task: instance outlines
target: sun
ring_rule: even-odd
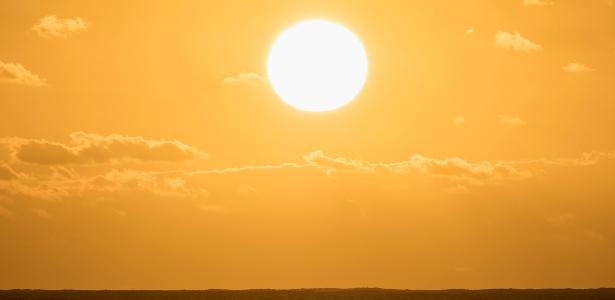
[[[269,53],[267,65],[268,78],[277,95],[290,105],[300,110],[313,112],[334,110],[352,101],[362,89],[367,77],[368,67],[367,55],[360,40],[348,29],[332,22],[321,20],[312,20],[299,23],[287,29],[274,42]]]

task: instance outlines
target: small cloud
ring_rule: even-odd
[[[494,35],[495,39],[495,45],[500,48],[508,49],[512,49],[516,51],[527,52],[541,50],[543,47],[523,37],[517,31],[515,34],[499,31]]]
[[[467,29],[466,28],[465,33],[469,35],[469,34],[473,34],[474,32],[474,27],[473,29],[472,27]]]
[[[594,71],[594,69],[589,67],[584,64],[576,63],[573,62],[568,64],[563,67],[563,70],[567,72],[574,73],[590,72]]]
[[[67,38],[69,34],[75,33],[87,29],[90,25],[90,23],[79,17],[75,18],[59,18],[55,15],[51,15],[43,17],[39,21],[39,22],[32,27],[32,30],[36,32],[40,37],[49,38]]]
[[[505,125],[511,126],[513,127],[522,126],[526,125],[526,122],[518,117],[510,117],[502,115],[497,115],[499,122]]]
[[[454,124],[459,126],[465,124],[465,118],[461,116],[458,116],[453,119]]]
[[[0,61],[0,83],[6,83],[17,84],[40,87],[47,85],[44,79],[42,79],[37,75],[28,70],[20,64],[16,63],[7,63]]]
[[[267,79],[263,76],[256,73],[245,72],[241,72],[238,76],[229,76],[225,78],[221,81],[221,84],[230,86],[247,84],[250,85],[259,85],[267,82]]]
[[[523,5],[528,6],[547,6],[554,5],[554,3],[553,1],[545,0],[524,0],[523,3]]]

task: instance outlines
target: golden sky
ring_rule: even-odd
[[[394,288],[597,287],[615,285],[615,5],[609,0],[329,1],[23,1],[0,2],[0,288],[161,289],[345,287],[381,287]],[[266,79],[266,56],[276,36],[291,25],[307,19],[324,19],[346,26],[361,39],[369,60],[369,75],[363,90],[352,103],[331,112],[315,113],[299,111],[279,100]]]

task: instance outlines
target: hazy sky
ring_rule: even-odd
[[[1,1],[0,7],[0,288],[159,289],[339,287],[443,288],[546,287],[595,287],[615,285],[615,5],[609,0],[331,1],[39,1]],[[265,77],[268,50],[277,35],[296,22],[319,17],[346,26],[362,40],[370,63],[366,87],[350,105],[324,113],[301,112],[278,99]]]

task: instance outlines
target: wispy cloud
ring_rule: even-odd
[[[221,84],[230,86],[235,85],[241,85],[245,84],[252,85],[259,85],[267,82],[267,78],[263,76],[256,73],[246,72],[242,72],[235,76],[229,76],[225,78],[221,81]]]
[[[390,162],[376,162],[342,156],[331,156],[319,150],[308,153],[299,162],[285,162],[277,164],[246,165],[217,169],[191,169],[184,162],[204,157],[204,152],[175,140],[154,140],[141,137],[115,134],[106,135],[78,132],[70,135],[70,141],[66,143],[37,139],[14,137],[0,139],[0,146],[8,149],[8,155],[0,158],[0,199],[21,197],[45,200],[55,200],[86,196],[111,197],[141,193],[157,197],[181,198],[198,201],[215,198],[221,183],[225,186],[239,178],[270,176],[316,176],[323,173],[335,180],[339,178],[349,178],[360,181],[376,179],[399,181],[432,180],[444,183],[446,192],[469,192],[469,188],[490,185],[499,185],[509,181],[527,180],[545,173],[545,168],[564,167],[582,167],[594,165],[602,161],[615,159],[615,152],[589,152],[577,158],[527,160],[523,161],[507,160],[472,161],[459,157],[436,158],[418,154],[412,155],[407,159]],[[228,192],[238,197],[249,198],[262,194],[257,182],[243,179]],[[518,118],[501,116],[501,122],[514,126],[526,123]],[[201,205],[218,205],[208,201]]]
[[[432,158],[420,155],[414,155],[409,159],[404,161],[389,163],[372,163],[364,161],[342,157],[331,157],[318,150],[303,157],[309,163],[325,170],[330,174],[335,171],[353,171],[374,172],[383,171],[394,174],[419,174],[471,184],[480,185],[490,181],[518,179],[530,178],[532,175],[531,171],[519,170],[510,163],[502,162],[494,162],[486,161],[474,163],[457,157],[441,159]]]
[[[524,0],[523,3],[523,5],[528,6],[549,6],[554,4],[554,1],[546,0]]]
[[[543,174],[546,167],[582,167],[594,165],[602,161],[615,159],[615,153],[603,152],[591,152],[579,158],[559,159],[550,160],[542,159],[523,161],[492,160],[488,161],[470,161],[459,157],[435,158],[416,154],[405,160],[385,163],[368,161],[340,156],[330,156],[319,150],[306,154],[301,163],[285,163],[270,165],[241,166],[222,169],[207,169],[191,171],[183,170],[156,170],[143,163],[118,165],[108,161],[95,166],[80,164],[71,165],[67,168],[55,165],[31,165],[19,160],[4,163],[0,169],[0,197],[24,197],[45,200],[56,200],[74,197],[128,195],[141,193],[157,197],[178,198],[200,201],[215,198],[209,188],[214,188],[214,194],[219,186],[227,186],[230,181],[245,176],[251,177],[274,176],[304,176],[321,172],[334,179],[337,175],[363,182],[368,178],[380,178],[388,180],[417,180],[430,179],[446,183],[445,191],[454,193],[469,192],[469,188],[490,185],[498,185],[508,181],[527,180]],[[238,185],[228,192],[238,197],[248,197],[257,196],[257,188],[252,185]],[[207,202],[202,205],[217,205]]]
[[[527,52],[541,50],[542,46],[527,39],[523,37],[517,31],[515,34],[499,31],[494,35],[495,39],[495,45],[500,48],[509,49],[522,52]]]
[[[573,73],[577,73],[588,72],[594,71],[594,69],[589,67],[584,64],[582,64],[578,63],[572,62],[563,67],[562,69],[567,72]]]
[[[514,127],[527,125],[526,124],[526,122],[518,117],[511,117],[503,115],[497,115],[499,122],[505,125]]]
[[[90,26],[90,22],[86,21],[80,17],[72,18],[59,18],[55,15],[50,15],[44,17],[39,20],[39,22],[32,27],[32,30],[36,32],[40,37],[49,38],[67,38],[70,34],[82,31],[86,29]]]
[[[4,164],[0,164],[0,180],[12,180],[18,178],[16,172],[9,166]]]
[[[7,83],[24,85],[33,86],[39,87],[47,85],[45,80],[40,78],[39,76],[30,71],[20,64],[16,63],[4,62],[0,61],[0,83]]]
[[[308,154],[303,157],[305,161],[312,165],[320,167],[325,169],[336,170],[353,170],[374,171],[374,165],[362,160],[353,159],[342,157],[333,157],[325,155],[322,151],[318,150]]]

